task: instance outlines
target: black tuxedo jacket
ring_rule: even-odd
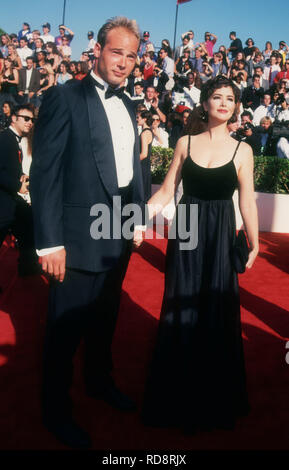
[[[38,70],[34,69],[33,68],[30,82],[28,88],[29,92],[33,92],[36,93],[40,88],[40,73]],[[19,70],[19,78],[18,91],[22,91],[25,92],[26,86],[26,72],[27,70],[28,69],[24,68]]]
[[[255,111],[260,104],[262,99],[264,95],[264,88],[262,87],[256,90],[253,86],[253,85],[244,89],[242,97],[242,102],[245,108],[250,106],[252,110]]]
[[[13,133],[10,129],[8,129],[0,133],[0,227],[9,224],[14,218],[17,200],[17,193],[21,187],[20,178],[22,174],[22,167],[19,158],[19,148],[16,136]]]
[[[36,247],[40,249],[65,245],[67,266],[73,268],[96,272],[105,271],[112,268],[122,254],[125,245],[123,239],[93,239],[90,233],[91,223],[97,219],[90,214],[92,205],[102,204],[109,208],[111,220],[113,197],[119,194],[113,145],[108,119],[92,79],[90,74],[81,81],[73,80],[61,87],[50,88],[44,97],[35,129],[33,149],[33,158],[30,173],[30,191],[34,218]],[[139,141],[134,112],[129,98],[124,95],[123,101],[129,112],[135,131],[133,191],[132,201],[143,206],[143,189],[139,153]]]

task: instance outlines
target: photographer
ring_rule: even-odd
[[[277,108],[276,118],[274,123],[273,132],[273,138],[278,139],[277,144],[277,156],[280,158],[289,158],[289,98],[282,95],[281,94],[276,102]]]
[[[238,129],[236,133],[236,139],[240,141],[244,141],[252,147],[253,154],[257,156],[261,154],[261,138],[260,134],[256,131],[254,126],[252,122],[253,118],[252,114],[248,111],[244,111],[241,115],[241,125]]]
[[[261,141],[261,145],[260,154],[263,155],[272,156],[276,156],[276,139],[273,138],[273,122],[270,118],[269,116],[264,116],[260,121],[260,125],[255,127],[255,132],[259,133]]]

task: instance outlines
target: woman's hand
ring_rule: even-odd
[[[256,249],[254,249],[249,252],[249,256],[248,261],[246,265],[247,266],[245,267],[250,269],[253,265],[258,254],[258,250],[259,251],[256,247]]]

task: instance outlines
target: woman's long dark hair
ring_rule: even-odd
[[[203,107],[203,103],[208,101],[208,100],[215,90],[225,87],[231,87],[233,92],[236,106],[234,112],[232,116],[228,121],[228,123],[233,122],[237,116],[239,112],[240,91],[233,81],[222,75],[218,75],[218,76],[214,78],[209,80],[202,85],[200,99],[200,105],[194,108],[194,109],[189,117],[188,122],[184,129],[184,134],[197,135],[207,130],[208,117]]]

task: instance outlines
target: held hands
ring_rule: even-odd
[[[55,252],[42,257],[42,267],[43,271],[54,277],[54,279],[60,282],[63,282],[65,274],[65,265],[66,255],[66,251],[64,248]]]

